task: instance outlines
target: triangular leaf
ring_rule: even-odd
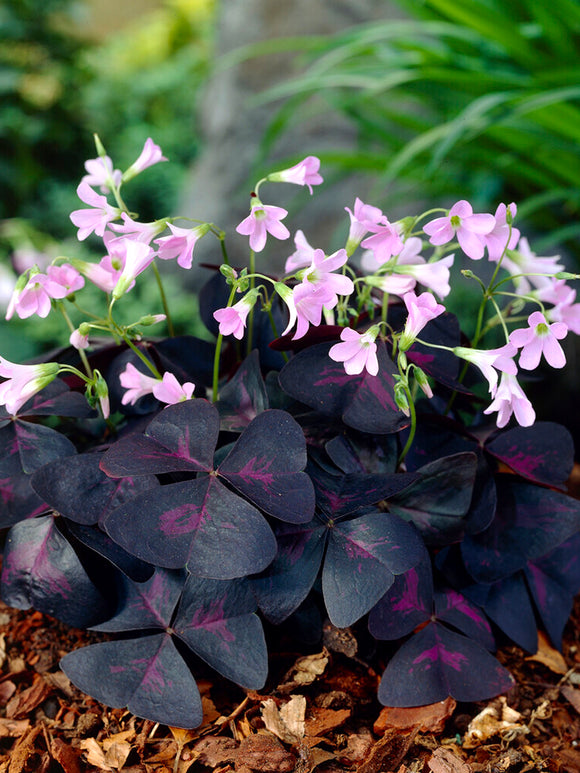
[[[369,630],[374,637],[381,640],[396,640],[409,634],[419,625],[427,621],[433,613],[433,582],[431,562],[427,555],[418,565],[396,577],[392,586],[373,608],[369,615]]]
[[[490,625],[482,611],[461,594],[451,588],[443,591],[436,591],[434,598],[435,604],[435,614],[438,619],[451,625],[467,636],[474,639],[491,652],[495,649],[495,642]]]
[[[249,356],[244,360],[235,374],[220,390],[219,401],[216,406],[220,415],[221,426],[224,430],[240,432],[257,416],[269,407],[269,403],[265,383],[260,370],[258,350],[253,350]]]
[[[22,469],[25,473],[31,473],[53,460],[74,455],[76,450],[72,442],[64,435],[49,427],[25,421],[15,420],[13,424],[14,446],[20,458]]]

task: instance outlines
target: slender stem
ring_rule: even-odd
[[[162,279],[159,270],[155,261],[153,261],[152,266],[156,279],[165,315],[166,315],[166,320],[170,337],[174,337],[175,335],[172,319],[163,285]]]
[[[213,372],[212,387],[212,402],[216,402],[218,398],[219,370],[221,350],[223,341],[223,334],[218,333],[215,352],[214,355]],[[234,283],[231,290],[227,305],[227,307],[230,307],[235,296],[236,291],[236,287]]]
[[[255,306],[253,305],[250,311],[248,320],[247,331],[247,354],[249,355],[252,350],[252,344]],[[249,263],[250,273],[250,290],[255,289],[255,255],[254,250],[250,250],[250,259]]]
[[[146,366],[156,379],[160,379],[162,378],[161,374],[155,366],[149,359],[131,340],[128,336],[123,336],[124,341],[141,360]]]
[[[81,349],[78,350],[79,355],[89,379],[93,378],[93,373],[87,357],[85,352]],[[58,302],[58,306],[67,324],[71,333],[75,330],[75,328],[66,311],[62,302]]]
[[[410,414],[411,421],[411,425],[408,439],[398,459],[397,467],[399,467],[403,462],[414,440],[417,424],[417,420],[415,407],[409,387],[406,384],[405,391],[407,395]]]

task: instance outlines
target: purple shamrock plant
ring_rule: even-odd
[[[580,306],[559,257],[537,257],[514,224],[517,206],[500,204],[495,213],[475,213],[467,200],[393,222],[376,206],[355,199],[343,247],[330,255],[296,231],[282,277],[255,270],[255,253],[267,249],[269,239],[289,239],[286,209],[262,201],[261,187],[282,182],[312,188],[324,182],[314,155],[258,181],[250,197],[250,212],[232,238],[250,237],[248,266],[230,266],[224,232],[212,224],[174,215],[143,223],[124,203],[124,186],[150,166],[167,160],[151,138],[127,171],[116,170],[97,137],[97,158],[88,160],[77,194],[85,206],[70,214],[79,239],[96,246],[100,259],[58,258],[44,271],[29,267],[17,280],[6,318],[62,314],[70,345],[54,360],[17,364],[0,357],[0,526],[6,531],[0,591],[5,602],[23,610],[33,607],[73,625],[104,632],[108,639],[65,655],[61,667],[77,686],[101,701],[161,723],[188,728],[202,723],[202,706],[194,675],[200,660],[245,689],[261,689],[267,681],[268,654],[277,626],[308,633],[304,640],[319,641],[324,622],[370,637],[383,660],[390,653],[377,695],[384,705],[412,706],[453,698],[480,701],[510,689],[513,679],[492,653],[506,639],[534,652],[539,622],[557,648],[580,583],[580,503],[565,492],[575,456],[571,436],[563,426],[539,421],[520,382],[541,363],[561,369],[567,360],[560,341],[580,329]],[[177,271],[190,270],[201,238],[217,238],[223,259],[199,294],[200,317],[214,341],[175,334],[158,262],[175,261]],[[468,261],[489,263],[483,280],[470,267],[462,271],[481,291],[470,340],[444,302],[454,287],[454,263],[462,252]],[[118,309],[147,272],[159,286],[161,305],[127,324]],[[85,311],[76,301],[88,282],[101,290],[102,308]],[[165,324],[167,335],[148,339],[144,330]]]

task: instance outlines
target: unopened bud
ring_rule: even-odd
[[[166,315],[162,314],[155,315],[146,315],[140,318],[137,324],[144,326],[150,326],[162,322],[166,320]]]
[[[433,397],[433,392],[430,384],[426,375],[422,369],[415,367],[414,370],[414,376],[418,385],[426,396],[430,399]]]
[[[406,416],[410,416],[410,412],[408,400],[406,391],[402,383],[398,382],[400,383],[395,384],[394,390],[394,394],[395,402],[397,406]]]

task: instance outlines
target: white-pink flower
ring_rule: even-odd
[[[349,375],[361,374],[364,369],[371,375],[377,375],[379,368],[377,356],[377,345],[375,340],[379,330],[378,326],[374,326],[362,334],[350,328],[344,328],[341,333],[341,342],[332,346],[329,351],[329,356],[335,361],[344,363],[345,372]]]
[[[155,240],[158,245],[158,257],[162,260],[170,260],[176,258],[179,266],[185,269],[189,269],[192,267],[193,255],[193,251],[197,241],[207,233],[210,227],[207,223],[196,227],[187,229],[168,224],[171,234],[170,236],[166,236]]]
[[[368,230],[373,234],[367,237],[361,242],[361,246],[372,251],[376,262],[379,266],[384,264],[390,260],[394,255],[398,255],[403,249],[404,245],[400,237],[398,225],[389,223],[386,217],[383,216],[380,222],[375,224],[368,222]]]
[[[354,212],[347,207],[344,208],[349,214],[351,223],[347,240],[346,249],[348,256],[351,256],[371,227],[379,223],[383,217],[382,211],[378,208],[374,206],[365,204],[357,197],[354,206]]]
[[[71,334],[69,338],[69,342],[72,346],[78,350],[83,350],[89,347],[89,333],[83,334],[77,327]]]
[[[128,291],[132,285],[136,277],[146,269],[151,263],[155,257],[155,253],[146,243],[127,238],[115,242],[115,249],[122,253],[123,257],[123,268],[115,286],[112,292],[113,299],[118,299]]]
[[[111,223],[110,228],[122,236],[117,238],[130,237],[134,240],[150,244],[151,240],[165,229],[166,225],[165,220],[155,221],[143,223],[133,220],[127,213],[123,212],[121,216],[124,224]]]
[[[42,318],[46,318],[50,312],[52,307],[51,303],[52,299],[62,299],[84,286],[84,280],[77,270],[68,264],[58,266],[48,266],[46,274],[36,273],[31,275],[23,288],[16,287],[10,300],[5,318],[10,320],[15,312],[22,320],[35,314]]]
[[[513,250],[516,246],[520,237],[520,231],[512,226],[510,233],[510,226],[507,221],[507,213],[509,210],[511,222],[515,218],[517,211],[517,206],[513,202],[507,206],[503,202],[498,206],[495,213],[495,224],[493,229],[483,237],[486,246],[488,250],[488,255],[490,260],[496,262],[502,257],[507,249]]]
[[[289,274],[294,272],[301,268],[311,265],[315,249],[309,244],[302,230],[297,230],[295,234],[294,239],[296,250],[293,254],[288,257],[285,264],[285,273]]]
[[[429,241],[435,245],[442,245],[451,241],[456,237],[462,249],[468,257],[477,260],[483,257],[485,245],[483,237],[494,229],[496,222],[494,216],[490,214],[474,214],[471,204],[465,200],[460,200],[453,205],[447,216],[433,219],[424,225],[423,230],[430,237]]]
[[[492,402],[483,412],[485,414],[498,413],[496,424],[499,428],[503,428],[508,422],[513,412],[516,419],[520,425],[525,427],[530,426],[534,423],[536,416],[532,404],[526,396],[518,382],[515,375],[504,372]]]
[[[407,293],[413,290],[416,285],[416,281],[412,276],[395,274],[383,274],[381,275],[372,275],[366,278],[366,283],[381,290],[387,294],[402,297]]]
[[[213,314],[213,316],[219,324],[219,331],[221,335],[226,336],[232,335],[239,340],[243,338],[245,331],[247,317],[251,309],[254,305],[258,297],[256,291],[249,291],[242,299],[232,306],[216,310]]]
[[[143,149],[135,162],[124,173],[122,178],[125,183],[147,168],[160,162],[169,160],[163,156],[161,148],[149,137],[145,142]]]
[[[399,274],[412,277],[418,283],[434,292],[438,297],[443,298],[447,296],[450,292],[450,269],[453,264],[454,259],[454,255],[450,255],[437,261],[427,263],[420,257],[416,258],[417,262],[400,264],[399,262],[393,267],[393,271]]]
[[[116,285],[122,272],[123,262],[120,258],[108,254],[101,259],[98,264],[93,264],[83,261],[75,260],[75,264],[77,265],[84,276],[104,292],[111,293]],[[128,289],[132,289],[130,285]]]
[[[84,165],[88,174],[82,177],[82,181],[91,186],[95,186],[100,188],[101,192],[105,194],[109,193],[112,187],[118,187],[121,181],[122,175],[121,170],[114,170],[112,161],[109,156],[105,156],[87,160]]]
[[[121,386],[127,390],[124,394],[121,401],[123,405],[134,405],[138,399],[148,394],[152,394],[155,386],[159,383],[159,379],[145,374],[140,371],[131,363],[127,363],[125,370],[120,373],[119,378]]]
[[[97,193],[85,182],[81,182],[77,189],[77,195],[83,202],[90,205],[90,209],[81,209],[73,211],[69,216],[74,225],[78,227],[78,231],[77,238],[81,241],[85,239],[93,232],[99,236],[103,237],[106,226],[112,221],[118,218],[121,214],[121,210],[108,204],[106,197]]]
[[[153,390],[153,395],[160,401],[169,404],[175,404],[192,398],[195,388],[195,384],[191,382],[180,384],[173,373],[166,372],[161,380],[157,380]]]
[[[488,381],[490,394],[493,398],[497,390],[498,378],[497,370],[512,375],[517,374],[517,367],[513,359],[517,352],[516,348],[512,343],[508,343],[499,348],[488,350],[475,349],[464,347],[454,347],[453,352],[460,358],[477,366]]]
[[[403,298],[408,314],[404,329],[399,341],[399,347],[400,351],[406,351],[413,343],[421,331],[427,323],[441,314],[445,311],[445,307],[437,303],[434,296],[430,292],[425,292],[418,296],[413,292],[408,292]]]
[[[555,368],[562,368],[566,363],[566,358],[563,350],[558,341],[566,337],[569,328],[562,322],[548,323],[541,311],[535,311],[528,318],[528,327],[513,331],[510,335],[510,342],[519,349],[522,349],[519,360],[519,365],[526,370],[532,370],[537,367],[543,354],[548,364]]]
[[[565,269],[564,264],[558,263],[560,256],[539,257],[532,251],[526,238],[521,236],[516,249],[511,251],[504,258],[501,266],[514,276],[514,281],[518,294],[526,294],[530,292],[532,285],[537,288],[543,288],[550,284],[552,278],[556,273]]]
[[[423,258],[420,257],[420,253],[423,247],[423,243],[421,239],[417,237],[409,237],[404,241],[402,251],[395,256],[396,260],[396,265],[409,264],[413,264],[425,262]],[[378,262],[373,252],[367,249],[361,256],[361,268],[366,272],[373,273],[384,264]]]
[[[252,202],[250,214],[236,227],[236,231],[243,235],[248,235],[251,249],[255,252],[259,252],[264,249],[268,233],[278,239],[283,240],[289,238],[290,233],[281,220],[288,215],[288,211],[280,207],[269,205],[263,205],[259,199],[254,196]]]
[[[58,363],[45,363],[30,365],[13,363],[0,356],[0,376],[6,379],[0,386],[0,405],[4,405],[9,414],[15,415],[30,398],[54,380],[60,369]]]
[[[323,182],[323,178],[319,173],[320,163],[320,159],[314,156],[308,156],[293,167],[268,175],[268,180],[276,182],[284,182],[307,186],[312,196],[312,185],[318,185]]]

